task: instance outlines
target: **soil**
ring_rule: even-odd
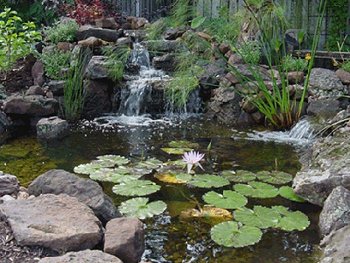
[[[56,252],[46,249],[42,247],[34,247],[21,246],[17,245],[16,241],[13,236],[12,231],[9,225],[6,221],[0,219],[0,263],[36,263],[42,258],[48,256],[56,256],[57,254]]]

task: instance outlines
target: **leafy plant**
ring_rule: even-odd
[[[149,198],[147,198],[138,197],[126,201],[121,203],[121,204],[118,209],[124,215],[128,217],[135,217],[140,219],[144,219],[153,217],[154,215],[158,215],[162,213],[166,210],[167,205],[163,201],[159,201],[149,202]]]
[[[188,183],[189,184],[196,187],[205,188],[219,188],[230,184],[228,180],[222,177],[208,174],[200,174],[192,177],[192,181],[191,179]]]
[[[197,17],[195,17],[191,22],[191,27],[192,29],[196,29],[198,28],[205,22],[206,18],[207,17],[199,16]]]
[[[17,14],[17,12],[12,10],[9,8],[5,8],[3,12],[0,13],[0,71],[8,71],[18,59],[23,57],[27,55],[31,52],[31,45],[35,42],[41,40],[41,36],[33,22],[23,22],[21,18]]]
[[[64,69],[68,69],[70,66],[70,60],[72,55],[71,52],[66,52],[55,49],[47,51],[46,51],[39,55],[40,60],[43,62],[44,66],[45,73],[50,79],[57,80],[61,80],[65,79],[66,76],[62,73]]]
[[[232,182],[239,183],[243,183],[253,181],[256,179],[256,174],[252,172],[243,170],[232,171],[228,170],[225,170],[221,172],[221,174],[222,176]]]
[[[131,50],[128,46],[124,45],[126,46],[109,47],[111,46],[104,47],[102,50],[103,54],[108,57],[106,61],[107,65],[107,69],[109,77],[114,81],[117,82],[121,80],[124,74],[124,69],[130,54]]]
[[[282,66],[283,70],[287,72],[296,71],[304,71],[306,70],[308,65],[308,61],[305,59],[299,58],[295,58],[290,54],[289,54],[285,56],[282,61]]]
[[[98,181],[108,182],[115,183],[125,183],[134,180],[136,180],[143,176],[142,174],[132,173],[132,170],[124,167],[119,167],[117,168],[112,169],[108,168],[105,168],[99,169],[91,173],[90,174],[90,179]]]
[[[126,196],[143,196],[151,194],[156,192],[160,190],[160,186],[151,181],[147,180],[132,180],[134,181],[130,181],[117,185],[115,185],[112,189],[112,191],[116,194]]]
[[[182,26],[187,25],[188,22],[191,18],[193,14],[193,8],[191,4],[190,5],[190,0],[176,0],[172,9],[171,8],[171,13],[170,18],[168,22],[168,26],[176,28]]]
[[[46,35],[47,40],[51,42],[56,44],[59,42],[71,42],[75,40],[76,38],[76,34],[79,28],[79,26],[76,21],[72,20],[63,20],[65,21],[60,21],[55,24],[51,27],[46,28],[44,31]]]
[[[265,171],[261,171],[256,174],[258,180],[268,183],[273,184],[279,185],[280,184],[285,184],[290,182],[293,180],[293,176],[290,174],[280,171],[271,171],[273,172]]]
[[[202,197],[205,202],[219,208],[230,209],[236,209],[242,207],[246,205],[248,201],[247,198],[240,194],[236,192],[229,190],[224,190],[222,195],[213,191],[208,192]]]
[[[93,0],[89,1],[85,0],[74,0],[75,4],[73,5],[65,5],[65,13],[66,11],[68,17],[75,19],[80,25],[92,23],[95,19],[103,17],[105,13],[105,6],[101,0]]]
[[[297,195],[295,193],[291,187],[287,186],[282,186],[279,190],[279,195],[289,200],[297,202],[305,202],[305,200]]]
[[[257,227],[261,229],[267,229],[265,228],[275,227],[278,223],[280,221],[281,217],[279,213],[273,209],[261,206],[254,206],[253,210],[246,208],[239,209],[234,212],[234,216],[235,220],[240,222],[245,225],[253,226]]]
[[[350,73],[350,60],[347,61],[344,61],[346,62],[342,63],[341,68],[346,71]]]
[[[240,45],[239,49],[238,47],[238,52],[244,61],[244,62],[252,65],[256,65],[259,63],[261,56],[260,46],[258,41],[248,41]]]
[[[118,166],[125,165],[129,163],[131,161],[123,156],[117,155],[102,155],[97,157],[98,160],[107,161],[111,162]]]
[[[281,214],[281,218],[278,223],[277,226],[279,228],[286,231],[291,231],[295,230],[302,231],[306,229],[309,226],[310,222],[307,216],[301,212],[299,211],[289,211],[288,208],[281,206],[274,206],[271,208]]]
[[[254,182],[248,182],[248,184],[237,184],[233,187],[235,191],[243,195],[255,198],[273,198],[277,196],[278,194],[278,189],[275,187],[269,184],[261,182],[257,182],[253,181]]]
[[[170,20],[166,18],[162,18],[147,26],[145,30],[146,30],[146,36],[147,40],[158,40],[160,39],[162,34],[165,30],[167,27],[167,21]]]

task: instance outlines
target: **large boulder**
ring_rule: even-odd
[[[19,183],[16,176],[8,174],[4,174],[4,173],[0,171],[0,197],[5,195],[9,195],[16,194],[19,190]]]
[[[19,245],[38,246],[46,247],[59,252],[94,248],[102,240],[102,234],[100,222],[89,207],[79,201],[75,198],[67,195],[53,195],[49,194],[34,198],[25,200],[17,200],[6,202],[0,205],[0,215],[6,218],[12,229],[15,238]]]
[[[37,117],[41,116],[45,116],[56,115],[58,112],[58,103],[56,99],[51,98],[47,98],[41,95],[33,95],[25,96],[16,94],[7,98],[4,104],[4,112],[8,114],[28,115]]]
[[[106,222],[113,218],[118,217],[119,215],[111,199],[103,191],[99,184],[89,179],[84,179],[63,170],[51,170],[36,178],[28,187],[28,194],[38,196],[41,194],[66,194],[70,196],[75,197],[81,202],[89,206],[102,221]]]
[[[337,186],[331,193],[326,200],[319,219],[319,227],[322,235],[327,235],[331,232],[339,229],[349,224],[350,224],[350,191],[345,188],[341,186]]]
[[[106,57],[104,56],[93,56],[90,60],[86,68],[86,77],[93,80],[104,79],[108,78],[108,74]]]
[[[143,223],[139,220],[135,218],[119,218],[111,220],[107,223],[106,228],[104,247],[105,252],[116,256],[124,262],[135,263],[139,262],[143,253],[145,248],[144,243],[144,234]]]
[[[64,95],[64,91],[65,81],[63,80],[51,80],[48,84],[48,90],[52,92],[54,96],[62,96]]]
[[[123,263],[120,259],[116,257],[98,250],[82,250],[84,251],[74,252],[70,252],[62,256],[54,257],[47,257],[40,259],[38,263]]]
[[[336,115],[341,109],[340,108],[340,102],[335,98],[321,98],[323,99],[311,100],[309,101],[307,109],[307,113],[308,115],[316,117],[318,120],[323,121],[330,119]]]
[[[100,28],[95,27],[90,25],[85,25],[80,27],[77,33],[77,37],[78,41],[86,39],[90,37],[95,37],[102,40],[109,42],[116,42],[118,38],[122,35],[122,32],[120,31],[110,29]]]
[[[111,111],[112,107],[112,98],[111,100],[112,86],[109,81],[95,80],[90,80],[84,82],[85,95],[82,116],[86,118],[91,118],[99,116],[104,113]]]
[[[68,131],[69,125],[67,121],[62,119],[57,116],[47,118],[43,118],[39,120],[36,126],[37,133],[37,137],[40,139],[49,140],[62,138],[68,134]]]
[[[343,132],[331,137],[322,138],[317,140],[312,147],[310,159],[305,162],[301,170],[296,175],[293,181],[293,187],[296,193],[311,203],[322,206],[327,197],[337,186],[342,186],[350,190],[350,142],[348,138],[348,132]]]

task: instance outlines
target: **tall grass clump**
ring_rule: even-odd
[[[77,58],[72,61],[71,66],[68,73],[64,88],[64,99],[63,112],[64,118],[68,121],[73,122],[79,119],[83,110],[85,93],[84,92],[84,77],[85,69],[89,59],[90,55],[90,51],[81,49],[77,57]]]
[[[114,81],[117,82],[121,80],[124,74],[125,65],[127,64],[127,61],[129,57],[131,50],[127,45],[122,45],[124,46],[119,46],[115,47],[107,46],[102,49],[102,53],[107,57],[106,63],[107,61],[107,69],[109,77]]]
[[[61,21],[57,23],[51,27],[49,27],[44,30],[46,35],[47,40],[51,42],[56,44],[59,42],[71,42],[75,40],[76,38],[76,34],[79,28],[79,27],[78,23],[74,20],[68,20],[66,21]]]

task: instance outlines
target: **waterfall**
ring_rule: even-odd
[[[302,119],[292,127],[288,134],[290,138],[295,139],[305,139],[309,140],[314,138],[314,130],[307,119]]]

